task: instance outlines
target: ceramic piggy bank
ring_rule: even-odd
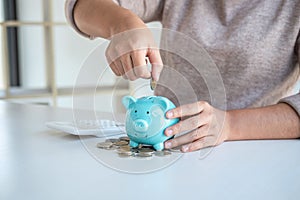
[[[130,139],[130,147],[136,147],[140,144],[144,144],[151,145],[158,151],[164,149],[164,141],[170,138],[165,135],[164,131],[167,127],[172,125],[178,122],[178,119],[168,119],[164,116],[168,110],[175,108],[175,105],[168,99],[164,97],[158,96],[149,96],[136,99],[130,96],[125,96],[122,101],[127,110],[126,117],[126,130],[127,134]]]

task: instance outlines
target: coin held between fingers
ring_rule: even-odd
[[[150,86],[151,90],[155,90],[155,89],[157,85],[157,83],[152,77],[150,81]]]
[[[157,84],[158,83],[154,80],[153,75],[150,80],[150,86],[151,90],[155,90]],[[153,67],[150,63],[149,59],[147,56],[145,60],[149,70]]]

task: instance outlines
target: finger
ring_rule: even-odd
[[[194,129],[198,128],[203,125],[206,124],[207,124],[208,120],[207,121],[208,117],[196,115],[196,116],[191,117],[184,120],[182,120],[174,125],[167,128],[166,127],[165,134],[165,135],[170,136],[187,131],[190,131]]]
[[[110,67],[114,73],[115,75],[119,76],[123,75],[122,74],[119,70],[115,63],[113,62],[111,62],[109,66],[110,66]]]
[[[206,125],[205,125],[191,132],[175,138],[167,141],[165,143],[165,148],[171,148],[187,144],[189,144],[201,138],[208,136],[209,134],[208,130],[208,126]]]
[[[111,60],[108,54],[108,51],[106,51],[106,55],[105,53],[107,61],[114,74],[118,76],[121,76],[122,74],[118,68],[118,65],[117,67],[116,63],[113,62],[112,59]]]
[[[207,102],[203,101],[200,101],[195,103],[183,105],[171,110],[166,113],[167,118],[177,118],[194,115],[199,113],[203,111],[205,109],[203,108],[209,107],[209,104]]]
[[[126,75],[123,68],[123,65],[120,59],[118,59],[113,62],[116,67],[120,73],[120,71],[124,72],[121,74],[123,75],[121,76]]]
[[[137,79],[136,75],[134,74],[133,65],[129,54],[127,54],[125,55],[120,58],[120,62],[122,66],[125,73],[125,74],[129,80],[133,81]]]
[[[123,78],[127,80],[128,78],[125,74],[121,76],[123,77]]]
[[[134,72],[138,78],[148,79],[151,78],[151,74],[148,70],[147,66],[145,65],[143,66],[135,66],[134,68]]]
[[[163,68],[163,63],[161,58],[160,53],[158,49],[150,49],[148,54],[147,55],[152,66],[151,74],[152,78],[156,81],[160,80],[159,79],[160,74]]]
[[[184,144],[181,148],[182,152],[190,152],[205,148],[210,147],[218,145],[217,144],[214,139],[213,136],[209,135],[204,137],[203,137],[189,144],[185,145]]]
[[[124,68],[123,70],[123,65],[121,65],[117,68],[118,70],[122,76],[126,76],[125,73]],[[112,62],[114,63],[115,66],[116,64],[116,62]]]
[[[143,78],[147,79],[151,77],[151,75],[148,69],[147,68],[147,64],[145,60],[145,53],[142,53],[145,51],[140,51],[136,52],[136,51],[131,54],[131,56],[132,62],[134,66],[134,72],[138,78]]]

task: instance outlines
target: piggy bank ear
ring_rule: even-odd
[[[131,104],[136,102],[136,99],[134,97],[130,96],[125,96],[122,98],[122,102],[126,109],[128,109],[130,105]]]

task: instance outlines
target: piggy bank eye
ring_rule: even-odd
[[[137,113],[137,110],[133,111],[136,113]]]
[[[147,114],[149,114],[149,111],[147,111]]]

